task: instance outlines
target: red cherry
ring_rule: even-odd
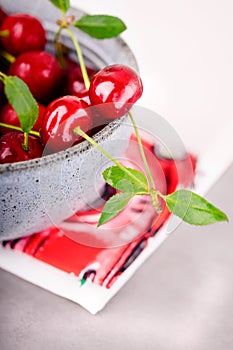
[[[15,126],[19,126],[20,128],[20,122],[17,114],[10,104],[8,102],[3,108],[0,113],[0,122],[8,124]],[[46,108],[42,105],[38,103],[39,109],[39,114],[36,122],[32,130],[39,131],[42,123],[42,121],[45,111]],[[5,134],[13,131],[12,130],[12,129],[4,127],[0,127],[0,132],[1,134]]]
[[[90,99],[92,105],[98,105],[103,104],[99,108],[105,117],[111,119],[118,118],[126,114],[131,108],[134,103],[141,97],[143,90],[142,82],[140,78],[136,72],[132,69],[126,66],[119,64],[108,66],[100,71],[93,77],[91,81],[89,93]]]
[[[58,63],[54,56],[44,51],[32,51],[30,52],[26,52],[17,57],[14,63],[10,67],[8,74],[11,75],[15,75],[22,79],[28,86],[35,99],[42,103],[46,103],[50,101],[54,96],[57,86],[60,82],[60,68]]]
[[[46,110],[43,120],[42,125],[40,132],[42,141],[46,146],[50,150],[54,152],[62,150],[72,146],[82,140],[81,136],[76,136],[73,131],[76,126],[80,126],[82,130],[86,132],[90,130],[92,126],[92,120],[90,115],[87,109],[88,104],[77,97],[73,96],[64,96],[57,99],[50,103]]]
[[[11,132],[4,135],[0,140],[0,164],[6,163],[10,163],[28,160],[35,158],[42,157],[43,148],[41,143],[39,139],[29,134],[29,150],[25,151],[22,146],[24,139],[24,134],[17,132]]]
[[[80,66],[74,61],[69,57],[65,57],[65,61],[66,67],[62,69],[64,93],[63,94],[69,95],[73,95],[83,99],[84,99],[87,103],[89,99],[89,95],[88,91],[85,86]],[[87,73],[90,79],[95,73],[97,72],[92,68],[86,66]]]
[[[0,28],[1,31],[9,31],[9,36],[2,36],[1,39],[2,44],[5,50],[13,55],[17,56],[22,53],[28,51],[43,50],[45,46],[46,42],[46,35],[45,30],[42,25],[40,21],[36,18],[30,15],[26,14],[13,14],[6,17],[3,21]]]
[[[85,94],[83,93],[82,97],[79,97],[84,101],[90,106],[91,106],[89,95],[89,91],[87,90],[85,90]]]
[[[70,70],[67,79],[67,84],[66,86],[67,94],[74,95],[81,98],[88,96],[88,91],[85,86],[80,66],[76,65],[73,69]],[[96,73],[94,69],[87,67],[86,66],[88,76],[90,78]]]
[[[46,107],[42,105],[39,103],[38,102],[39,112],[38,117],[32,129],[36,131],[40,131],[40,129],[42,125],[43,119],[46,109]]]

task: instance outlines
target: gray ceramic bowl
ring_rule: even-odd
[[[109,164],[104,156],[85,141],[78,145],[60,152],[29,161],[0,165],[1,186],[0,191],[1,204],[0,209],[1,215],[0,240],[9,239],[27,235],[45,229],[50,226],[58,224],[78,210],[82,210],[96,200],[103,186],[103,181],[101,175],[102,170]],[[100,69],[106,65],[114,63],[122,63],[137,69],[135,58],[127,45],[121,38],[106,40],[96,40],[77,30],[79,40],[87,65]],[[4,0],[2,6],[8,13],[17,12],[31,13],[41,19],[47,31],[48,44],[47,51],[53,51],[52,39],[56,30],[55,20],[60,18],[60,13],[46,0],[25,1],[21,0],[13,1]],[[126,116],[120,119],[110,123],[94,136],[95,140],[99,143],[110,153],[116,157],[120,157],[123,153],[126,146],[130,130]],[[68,47],[73,47],[68,37],[63,36],[63,40]],[[84,13],[73,9],[71,13],[79,17]]]

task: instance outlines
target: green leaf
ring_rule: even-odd
[[[103,172],[103,176],[106,182],[111,186],[115,188],[124,192],[135,194],[144,194],[149,192],[147,179],[145,175],[141,172],[135,169],[129,168],[124,168],[126,169],[128,173],[127,173],[117,166],[113,166],[108,168]]]
[[[70,6],[70,1],[68,0],[48,0],[52,3],[59,9],[64,13],[65,13],[69,10]]]
[[[197,225],[206,225],[214,223],[220,221],[229,221],[225,213],[224,213],[202,197],[198,195],[193,192],[186,190],[177,190],[177,191],[165,197],[166,204],[169,210],[173,213],[179,217],[184,221],[190,224]]]
[[[39,110],[38,105],[36,101],[32,95],[28,87],[22,80],[15,76],[4,76],[4,87],[7,98],[9,102],[13,108],[16,112],[19,118],[22,130],[27,133],[31,130],[35,123],[38,117]]]
[[[120,212],[124,209],[127,204],[132,197],[133,196],[129,193],[118,193],[110,198],[106,203],[101,214],[98,224],[98,227],[102,225],[107,222],[113,218]]]
[[[112,16],[106,15],[85,15],[73,24],[76,27],[85,32],[91,36],[98,39],[103,39],[115,37],[117,36],[121,33],[126,29],[126,25],[124,23],[120,18]]]

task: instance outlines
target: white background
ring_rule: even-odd
[[[201,153],[214,140],[218,141],[218,132],[232,121],[233,111],[233,0],[145,0],[141,1],[125,0],[72,0],[71,4],[93,14],[108,14],[119,16],[126,24],[128,28],[122,35],[136,56],[144,86],[144,93],[138,104],[153,110],[168,120],[181,137],[188,149],[196,153]],[[231,138],[228,142],[228,146],[233,148]]]

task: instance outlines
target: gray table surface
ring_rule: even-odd
[[[63,299],[18,278],[4,271],[0,271],[0,350],[23,349],[77,349],[141,349],[174,350],[233,350],[233,202],[232,189],[233,165],[228,170],[208,194],[208,199],[217,204],[229,215],[230,224],[221,223],[203,228],[195,228],[183,223],[143,265],[130,280],[99,314],[93,316],[73,302]]]

